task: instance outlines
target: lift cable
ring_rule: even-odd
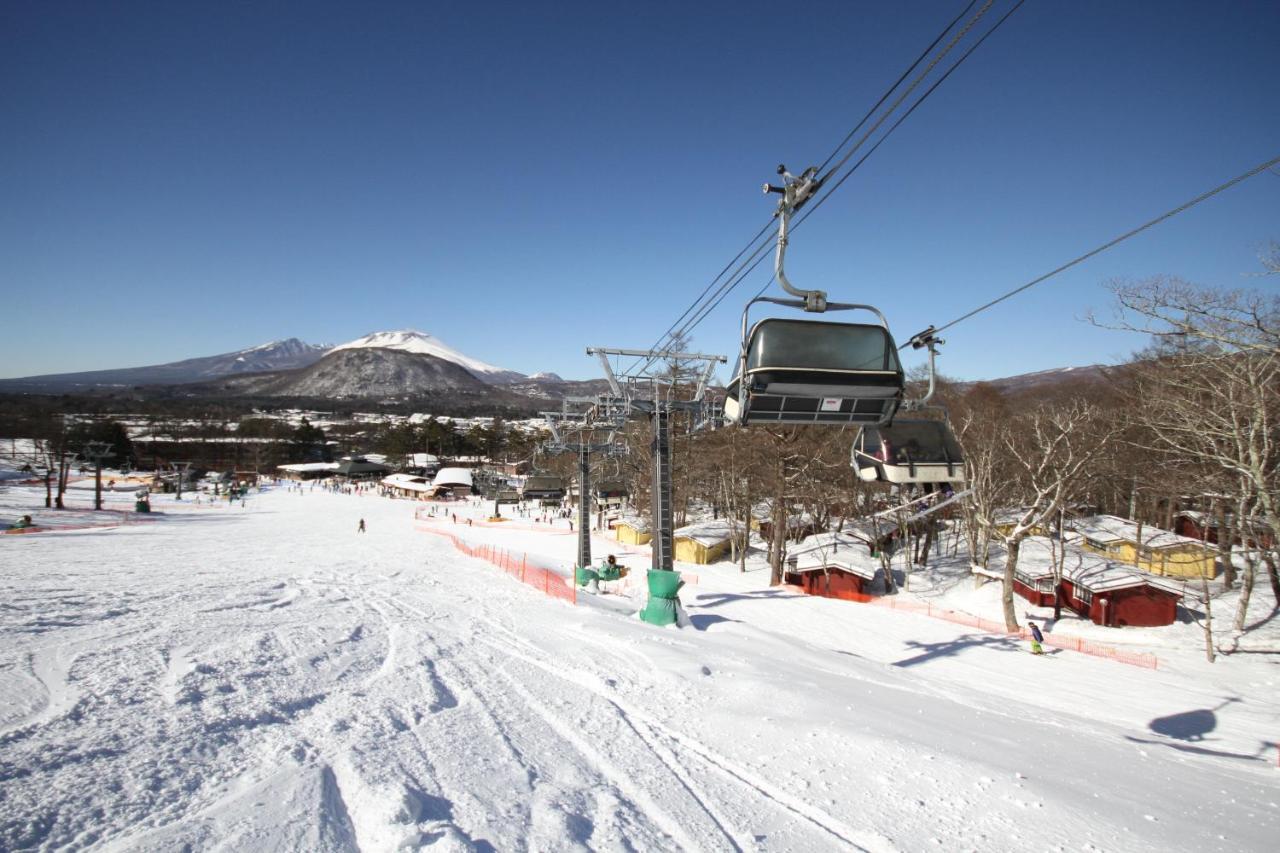
[[[1026,1],[1020,0],[957,59],[889,128],[855,163],[830,186],[826,193],[809,205],[791,226],[792,233],[837,190],[920,105],[991,35]],[[769,243],[765,243],[747,258],[721,287],[713,298],[704,305],[675,335],[685,336],[713,311],[768,255],[768,251],[774,247]],[[775,281],[772,276],[755,295],[760,296]]]
[[[1280,155],[1222,184],[1109,241],[1038,277],[932,330],[935,335],[960,323],[1097,255],[1163,222],[1280,163]],[[904,344],[901,349],[909,344]]]
[[[876,103],[850,131],[818,168],[819,173],[826,171],[828,165],[875,113],[901,85],[912,71],[916,69],[925,58],[941,41],[950,30],[973,8],[978,0],[970,0],[968,6],[957,15],[935,38],[916,59],[884,93]]]
[[[929,63],[895,101],[866,132],[862,137],[840,160],[818,179],[819,188],[829,178],[840,169],[901,105],[934,69],[988,12],[995,0],[988,0],[974,16],[955,34],[951,40]],[[1005,17],[1006,18],[1022,4],[1021,0]],[[954,25],[948,25],[948,30]]]
[[[824,169],[856,133],[876,112],[901,85],[904,80],[918,67],[923,60],[955,26],[957,22],[971,11],[977,0],[970,0],[969,4],[953,19],[944,27],[930,44],[885,92],[875,104],[824,161],[820,169]],[[938,63],[955,45],[987,12],[994,0],[989,0],[982,9],[965,26],[953,39],[951,43],[936,57],[894,104],[881,116],[872,129],[867,132],[859,142],[850,149],[836,166],[829,170],[823,180],[830,176],[846,163],[853,153],[857,151],[866,141],[901,104]],[[678,337],[685,332],[675,331],[677,326],[692,312],[698,312],[700,304],[707,298],[707,294],[723,277],[726,271],[745,254],[769,231],[771,236],[777,231],[771,227],[776,217],[772,217],[766,223],[747,244],[720,272],[703,290],[701,294],[691,303],[674,323],[659,338],[650,349],[656,352],[660,350],[675,337]],[[726,289],[726,282],[713,298],[716,306],[723,298],[723,294],[736,287],[737,281]],[[764,249],[772,249],[772,242],[766,242],[753,251],[752,256]],[[1022,4],[1026,0],[1020,0],[1011,11],[1002,18],[1000,23]],[[748,273],[758,265],[758,260],[752,264],[749,258],[747,263],[751,263]],[[941,79],[945,79],[959,63],[958,61]],[[732,281],[742,270],[742,266],[728,280]],[[646,369],[653,363],[654,359],[650,359],[642,369]],[[922,97],[908,112],[912,111],[923,99]],[[971,48],[960,60],[961,61],[972,52]],[[930,88],[929,92],[936,88],[938,84],[936,83]],[[639,360],[631,365],[634,369]],[[978,44],[986,38],[985,34]]]

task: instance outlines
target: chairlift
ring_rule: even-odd
[[[891,421],[903,398],[904,375],[892,336],[885,325],[842,323],[768,317],[756,323],[745,336],[737,374],[728,384],[725,411],[726,420],[745,425],[760,423],[819,424],[877,424]],[[870,306],[849,306],[829,303],[827,310],[861,308],[880,314]],[[760,297],[754,300],[786,305],[797,301]]]
[[[798,179],[779,166],[785,184],[781,187],[766,185],[766,192],[781,193],[775,275],[783,289],[802,300],[758,296],[747,304],[742,316],[742,338],[737,371],[727,388],[725,420],[742,425],[762,423],[795,424],[885,424],[891,422],[903,398],[905,378],[885,316],[874,306],[852,303],[829,303],[823,290],[799,291],[787,279],[783,267],[790,216],[819,188],[815,168],[809,168]],[[767,318],[748,328],[748,314],[755,303],[769,303],[816,313],[859,309],[876,315],[879,324]]]
[[[781,194],[774,275],[785,291],[801,299],[754,298],[744,309],[738,371],[727,387],[725,419],[743,425],[761,423],[861,425],[850,460],[862,480],[924,485],[964,482],[962,451],[945,419],[895,418],[899,410],[915,412],[924,408],[935,392],[937,347],[943,343],[932,326],[910,339],[913,349],[929,349],[929,387],[921,400],[904,400],[905,378],[885,316],[875,307],[863,304],[829,303],[825,291],[796,289],[785,276],[784,261],[790,217],[820,188],[814,167],[796,178],[779,165],[784,186],[765,185],[766,192]],[[838,310],[859,310],[875,314],[878,324],[768,318],[748,328],[748,312],[759,301],[816,313]]]
[[[860,479],[867,482],[877,481],[900,485],[924,485],[942,483],[961,483],[965,479],[962,449],[945,420],[898,418],[890,424],[864,426],[858,433],[851,451],[851,465],[856,469]]]

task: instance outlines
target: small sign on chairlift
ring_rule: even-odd
[[[828,412],[837,412],[840,410],[842,402],[842,398],[822,398],[821,405],[821,411]]]

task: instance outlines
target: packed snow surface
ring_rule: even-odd
[[[889,608],[799,596],[726,564],[701,568],[682,593],[691,624],[659,630],[632,618],[637,602],[617,595],[583,596],[577,608],[545,597],[479,559],[462,556],[439,530],[566,566],[575,549],[567,520],[485,525],[489,505],[458,502],[435,518],[414,521],[416,503],[303,488],[277,488],[233,504],[156,497],[154,518],[121,524],[129,495],[108,494],[110,513],[75,512],[95,529],[0,538],[0,849],[389,851],[438,845],[446,850],[1273,850],[1280,827],[1280,774],[1270,742],[1280,735],[1275,657],[1239,655],[1213,668],[1177,654],[1155,671],[1064,651],[1034,658],[1020,641]],[[12,486],[0,496],[0,510],[48,519],[36,487]],[[648,558],[599,538],[594,547],[639,570]],[[72,503],[89,502],[82,483]]]
[[[449,346],[434,336],[415,330],[398,330],[372,333],[356,340],[334,347],[331,351],[366,348],[383,348],[434,356],[459,365],[480,379],[490,381],[495,379],[519,377],[518,373],[494,366],[467,356]]]

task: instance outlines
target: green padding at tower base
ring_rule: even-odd
[[[683,584],[677,572],[656,570],[650,570],[646,578],[650,594],[650,598],[639,615],[642,621],[657,626],[664,626],[676,623],[678,619],[679,602],[677,597],[679,589]]]

